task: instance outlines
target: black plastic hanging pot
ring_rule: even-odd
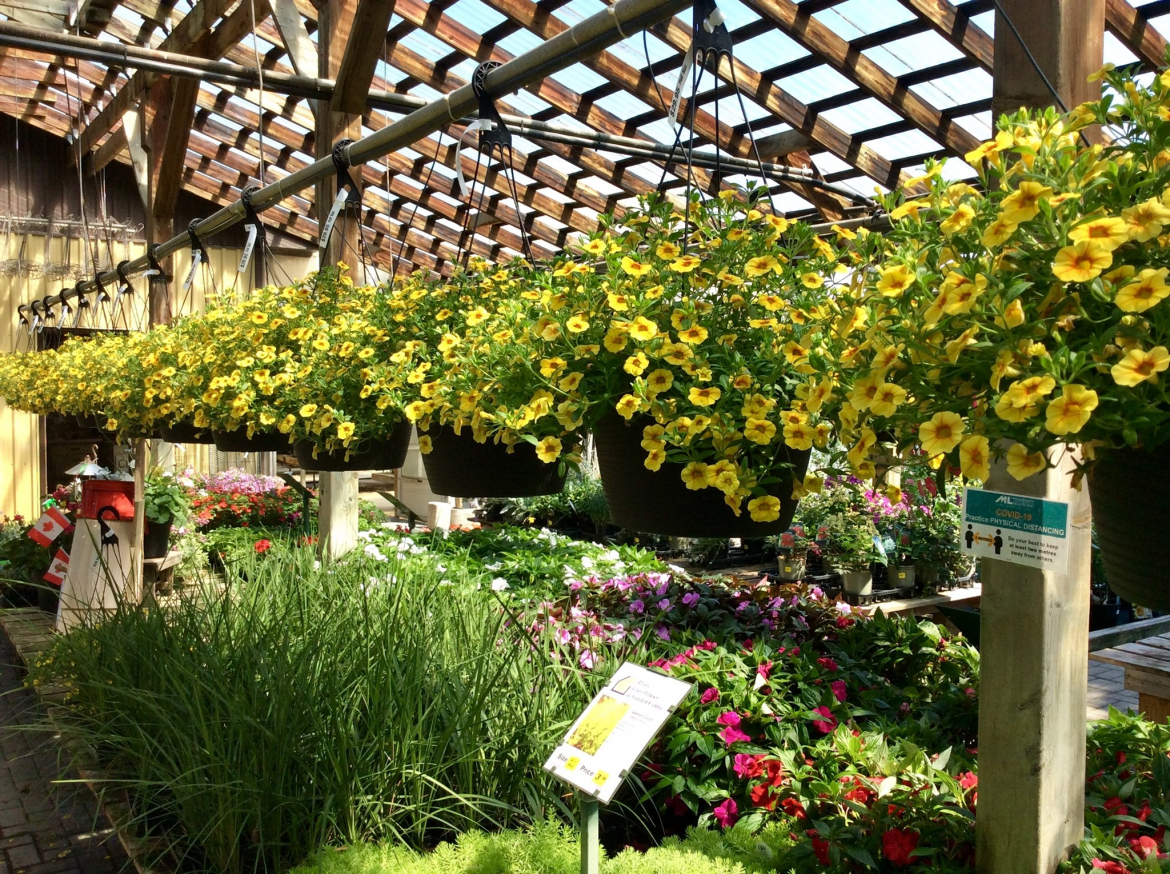
[[[422,456],[432,493],[452,497],[524,497],[557,494],[564,488],[565,475],[558,473],[558,463],[544,463],[537,457],[534,445],[526,442],[515,443],[511,453],[505,444],[488,441],[484,443],[476,442],[469,427],[465,427],[458,436],[449,426],[434,426],[426,433],[432,440],[432,451]]]
[[[163,523],[147,520],[144,533],[143,548],[143,556],[147,559],[165,558],[169,550],[169,536],[173,526],[173,520]]]
[[[314,459],[314,444],[307,440],[298,440],[295,444],[295,453],[300,467],[307,471],[322,471],[393,470],[403,467],[409,447],[412,423],[402,421],[392,430],[388,437],[369,440],[363,452],[353,453],[346,459],[344,450],[319,451]]]
[[[1136,604],[1163,611],[1170,611],[1170,516],[1156,508],[1170,491],[1170,441],[1150,451],[1128,448],[1103,453],[1087,478],[1097,539],[1109,588],[1124,599]]]
[[[274,452],[286,450],[290,447],[288,437],[280,432],[256,431],[252,437],[248,438],[246,428],[241,428],[234,431],[212,431],[212,436],[217,450],[225,452]]]
[[[812,452],[782,448],[778,461],[791,463],[792,467],[778,466],[774,473],[780,481],[769,486],[769,491],[781,500],[780,516],[772,522],[755,522],[750,519],[746,498],[739,517],[725,504],[723,493],[713,488],[689,490],[682,479],[683,464],[667,462],[656,472],[644,467],[646,452],[641,446],[644,426],[654,423],[649,417],[637,416],[628,425],[616,412],[608,411],[593,430],[604,491],[613,523],[633,531],[678,537],[763,537],[783,532],[789,528],[798,503],[790,497],[795,476],[803,480]]]
[[[161,431],[163,439],[170,443],[183,444],[193,444],[210,445],[216,443],[210,430],[200,429],[189,421],[181,421],[162,426]]]

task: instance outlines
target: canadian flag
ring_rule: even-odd
[[[33,528],[29,530],[28,536],[41,545],[47,548],[70,524],[66,516],[57,507],[50,507],[42,516]]]
[[[61,586],[68,570],[69,560],[69,555],[64,550],[59,548],[48,571],[44,574],[43,578],[55,586]]]

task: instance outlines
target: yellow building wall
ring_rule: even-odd
[[[18,307],[73,285],[80,277],[92,275],[92,269],[77,269],[86,261],[81,240],[57,236],[46,241],[44,236],[29,234],[20,252],[8,251],[0,261],[0,352],[24,351],[34,347],[27,328],[18,326]],[[11,409],[0,398],[0,516],[37,517],[43,495],[56,484],[40,482],[41,417]],[[240,249],[208,248],[209,264],[200,267],[188,292],[180,288],[191,266],[191,253],[186,249],[173,255],[172,309],[175,315],[201,312],[209,295],[239,287],[251,289],[251,268],[242,280],[238,273]],[[121,302],[116,313],[108,307],[86,313],[80,324],[133,329],[146,328],[146,282],[139,277],[134,283],[135,293]],[[220,459],[213,460],[214,447],[176,447],[173,459],[176,469],[211,470]],[[270,283],[288,277],[297,278],[316,268],[316,255],[305,257],[279,255],[278,264],[268,269]],[[102,241],[99,257],[103,269],[109,269],[109,263],[135,259],[146,251],[142,244],[115,242],[108,246]]]

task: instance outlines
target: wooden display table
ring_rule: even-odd
[[[933,595],[915,598],[882,602],[854,608],[866,615],[871,615],[879,609],[886,615],[930,615],[937,615],[941,606],[963,605],[970,607],[978,606],[983,591],[980,583],[969,587],[961,587],[949,590]]]
[[[1124,667],[1124,689],[1139,692],[1139,709],[1149,720],[1162,723],[1170,716],[1170,633],[1123,644],[1091,653],[1089,659]]]

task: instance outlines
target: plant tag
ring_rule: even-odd
[[[585,794],[603,803],[611,800],[629,771],[663,726],[670,715],[691,689],[691,684],[651,671],[641,666],[627,662],[620,666],[608,684],[601,690],[578,718],[544,765],[544,769]]]

